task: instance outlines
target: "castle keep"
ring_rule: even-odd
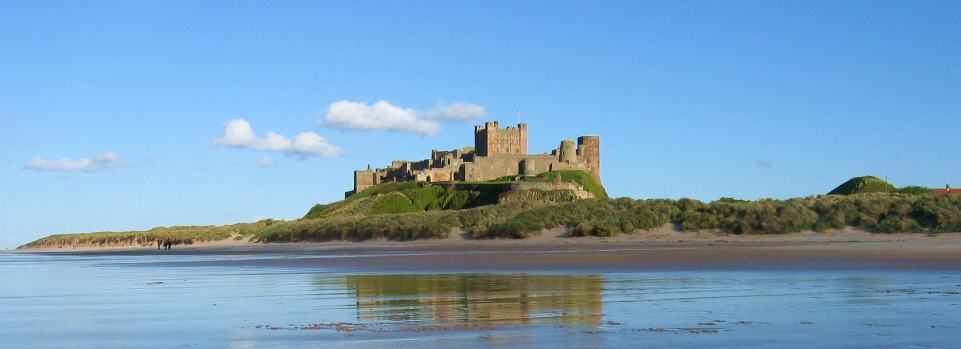
[[[579,136],[576,143],[572,140],[563,140],[558,147],[549,153],[537,154],[527,154],[528,125],[522,122],[515,127],[500,128],[497,121],[492,121],[474,127],[474,146],[447,151],[433,150],[429,159],[414,161],[395,160],[386,168],[360,170],[354,171],[354,189],[346,193],[346,197],[380,183],[394,181],[450,182],[455,181],[487,181],[504,177],[533,176],[546,172],[562,170],[581,170],[587,172],[600,182],[600,141],[598,136]]]

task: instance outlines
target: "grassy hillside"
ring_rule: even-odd
[[[587,191],[593,194],[595,198],[602,199],[608,198],[606,191],[599,181],[588,173],[583,171],[573,170],[567,171],[555,171],[543,173],[537,176],[537,180],[553,181],[556,176],[561,176],[562,181],[576,183],[581,186]]]
[[[459,185],[454,189],[446,189],[442,186],[421,182],[391,182],[376,185],[340,201],[328,204],[318,204],[311,208],[304,217],[305,219],[329,217],[352,216],[369,216],[373,215],[440,210],[457,210],[485,205],[496,204],[498,199],[499,187],[478,185]]]
[[[872,193],[892,193],[898,190],[891,184],[875,176],[863,176],[861,177],[854,177],[840,185],[828,193],[830,195],[846,195]]]
[[[381,214],[368,216],[339,216],[300,219],[293,221],[266,221],[217,227],[182,227],[158,228],[140,232],[132,232],[56,235],[30,243],[26,247],[142,245],[150,245],[159,239],[168,239],[181,243],[222,239],[237,234],[250,237],[253,241],[272,242],[385,239],[404,240],[445,237],[455,229],[466,229],[476,238],[523,238],[549,228],[570,227],[575,235],[607,236],[660,227],[668,223],[675,223],[687,230],[711,229],[739,234],[776,234],[810,230],[821,231],[852,226],[879,233],[907,232],[928,233],[961,232],[961,197],[888,193],[832,195],[781,200],[740,201],[727,199],[706,203],[691,199],[671,200],[634,200],[626,198],[576,201],[559,203],[539,202],[521,202],[482,206],[470,209]]]
[[[496,204],[505,192],[504,183],[509,183],[513,178],[505,177],[494,181],[484,182],[462,182],[451,184],[451,188],[447,189],[440,185],[421,182],[394,182],[378,184],[338,202],[327,204],[317,204],[308,211],[304,218],[314,218],[348,216],[365,216],[396,213],[417,212],[436,210],[456,210]],[[607,198],[606,192],[602,185],[586,172],[580,171],[557,171],[543,174],[534,178],[523,179],[529,181],[553,181],[554,177],[561,176],[563,181],[578,183],[598,198]],[[549,191],[527,191],[508,195],[507,199],[511,201],[570,201],[570,193]]]

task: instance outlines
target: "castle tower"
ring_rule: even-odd
[[[499,128],[498,122],[494,121],[492,122],[486,122],[482,128],[480,125],[475,126],[475,151],[477,156],[492,156],[502,154],[527,155],[527,125],[524,123],[520,123],[515,127]]]
[[[574,143],[572,140],[563,140],[560,145],[559,150],[559,161],[565,163],[571,164],[577,162],[577,155]]]
[[[370,169],[369,164],[367,170],[354,170],[354,188],[352,192],[348,192],[346,196],[350,196],[354,193],[358,193],[363,191],[368,188],[374,185],[379,184],[380,180],[376,171]]]
[[[520,161],[519,166],[519,174],[527,176],[533,176],[537,174],[536,169],[536,161],[529,159],[525,159]]]
[[[589,173],[596,178],[599,182],[601,181],[600,172],[600,159],[599,142],[600,144],[599,136],[582,136],[577,138],[578,148],[578,153],[584,161],[588,164]]]

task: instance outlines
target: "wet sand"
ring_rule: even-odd
[[[348,271],[378,271],[475,272],[498,271],[609,271],[699,269],[707,270],[848,269],[928,269],[961,270],[961,233],[931,235],[925,234],[876,234],[850,229],[825,233],[806,232],[780,235],[738,235],[713,232],[682,232],[667,228],[608,238],[585,237],[573,238],[563,229],[550,230],[529,239],[470,240],[461,232],[454,232],[448,239],[401,242],[385,241],[259,244],[233,240],[174,247],[170,252],[144,247],[21,250],[20,252],[90,255],[152,255],[163,254],[260,256],[255,258],[170,262],[188,266],[252,266],[306,268],[327,268]]]

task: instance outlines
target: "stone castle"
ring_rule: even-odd
[[[394,160],[389,167],[354,171],[354,189],[344,194],[349,196],[379,183],[397,181],[447,182],[460,181],[487,181],[504,177],[535,176],[546,172],[564,170],[584,170],[600,182],[600,138],[596,136],[582,136],[577,138],[577,144],[572,140],[563,140],[557,149],[553,149],[549,154],[528,154],[528,129],[526,123],[520,123],[515,127],[500,128],[497,121],[475,126],[474,133],[474,146],[448,151],[432,150],[430,158],[418,161]]]

